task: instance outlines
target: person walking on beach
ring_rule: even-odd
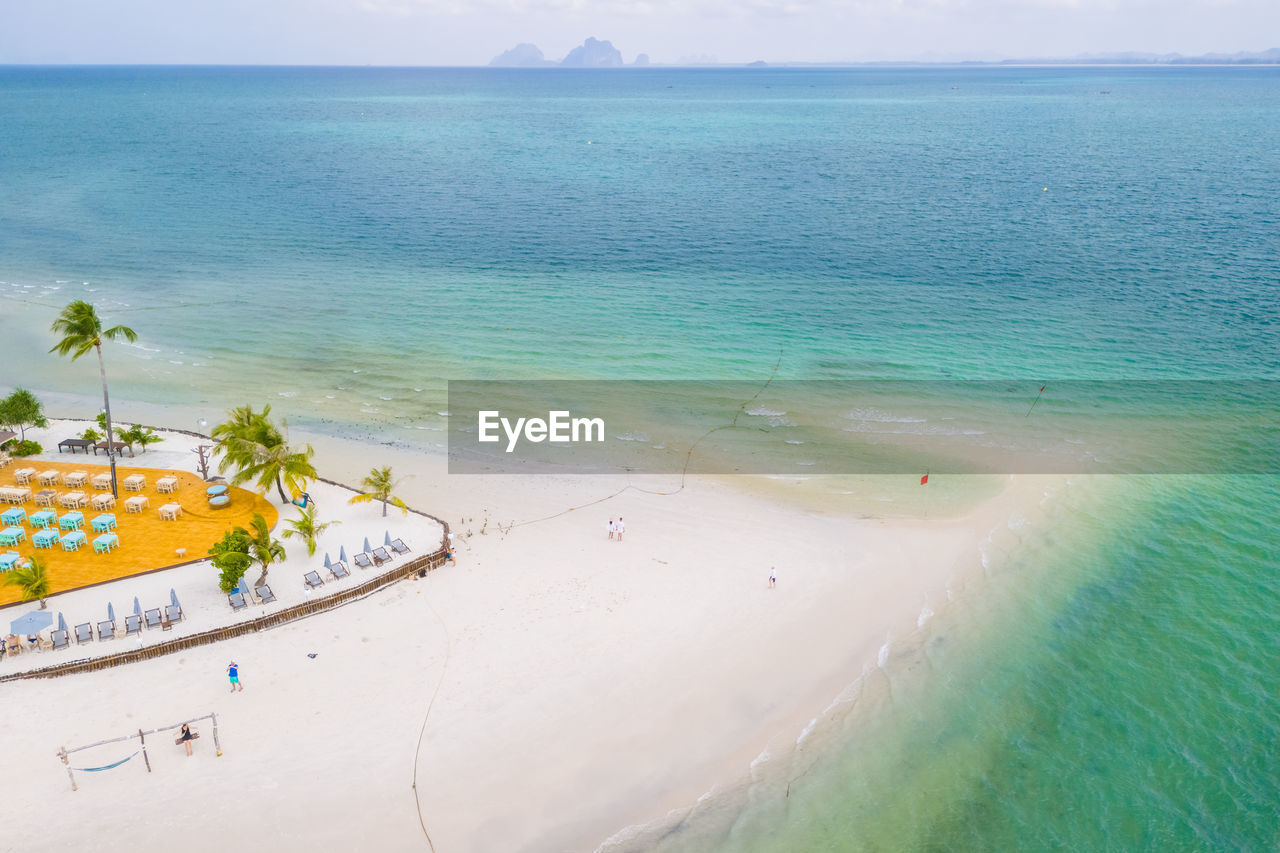
[[[773,567],[771,567],[768,583],[769,588],[776,588],[776,569]]]
[[[608,529],[608,539],[612,540],[615,536],[616,525],[615,524],[615,520],[611,517],[608,522],[607,531]]]
[[[183,724],[181,728],[181,733],[178,741],[183,744],[188,757],[193,756],[193,751],[192,744],[193,736],[188,724]]]
[[[622,518],[620,515],[616,523],[615,528],[617,541],[622,542],[625,526]]]
[[[228,670],[228,674],[231,687],[231,692],[235,692],[238,690],[242,692],[243,688],[239,681],[238,668],[238,664],[233,661],[229,664]]]

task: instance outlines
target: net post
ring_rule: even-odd
[[[66,768],[73,792],[78,790],[74,777],[72,769],[69,765],[68,753],[67,752],[65,746],[61,746],[58,752],[59,757]]]
[[[211,712],[210,716],[212,723],[212,730],[216,753],[216,757],[221,757],[222,754],[218,732],[218,727],[216,713]]]
[[[148,773],[152,772],[148,754],[145,742],[145,737],[141,728],[139,728],[138,733],[141,743],[141,747]]]

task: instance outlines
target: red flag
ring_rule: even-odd
[[[920,483],[922,486],[928,484],[929,474],[927,473],[921,477]]]

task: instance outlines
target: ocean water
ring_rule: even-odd
[[[436,447],[445,440],[446,379],[1119,379],[1280,379],[1280,70],[1274,68],[710,70],[612,72],[398,69],[0,68],[0,338],[8,343],[0,383],[91,398],[98,388],[93,366],[47,357],[49,321],[73,297],[139,332],[138,344],[109,346],[108,367],[124,418],[130,401],[172,402],[209,413],[265,402],[295,423]],[[988,586],[898,641],[793,755],[760,761],[747,785],[708,800],[643,850],[1271,849],[1278,845],[1280,765],[1276,760],[1276,478],[1222,475],[1130,478],[1068,490],[1046,523],[1014,531],[992,556]],[[911,410],[866,414],[874,422],[912,422]]]

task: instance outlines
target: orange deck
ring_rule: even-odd
[[[94,553],[93,541],[100,533],[92,530],[91,521],[102,512],[89,505],[80,509],[86,521],[81,528],[88,541],[75,552],[65,552],[59,542],[50,549],[35,549],[29,520],[21,525],[27,539],[15,546],[0,546],[0,551],[16,551],[25,558],[37,553],[46,560],[51,581],[51,594],[164,568],[207,556],[208,547],[220,540],[224,532],[236,526],[248,527],[254,513],[261,513],[273,529],[279,518],[278,510],[258,494],[236,487],[229,487],[230,505],[216,510],[209,507],[205,490],[208,485],[192,472],[116,465],[120,497],[114,509],[104,510],[115,515],[120,546],[109,553]],[[79,490],[91,497],[105,492],[93,488],[92,476],[109,471],[107,464],[90,464],[83,460],[51,462],[16,459],[0,471],[0,486],[16,486],[15,470],[32,467],[38,473],[53,469],[63,473],[84,471],[90,478],[84,487],[73,490],[60,483],[54,487],[60,495]],[[32,489],[33,499],[21,505],[29,517],[38,510],[51,509],[60,517],[69,511],[56,503],[51,507],[36,506],[33,496],[43,489],[34,476],[27,488]],[[176,521],[161,521],[158,507],[170,503],[180,503],[184,514]],[[0,606],[21,600],[21,592],[16,586],[0,583]],[[147,496],[150,506],[139,513],[127,513],[124,500],[135,495]],[[123,480],[134,473],[146,476],[146,486],[138,493],[124,490]],[[169,475],[178,479],[177,490],[171,494],[157,493],[156,480]],[[0,503],[0,511],[12,508],[12,504]],[[211,568],[210,583],[216,583],[217,577]]]

